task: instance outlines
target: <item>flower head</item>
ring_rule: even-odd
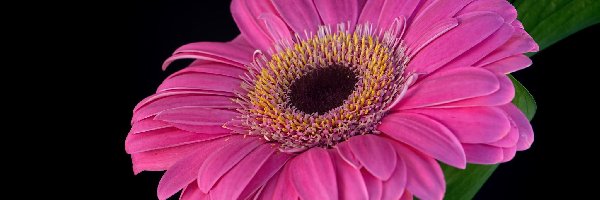
[[[158,195],[162,200],[183,189],[181,199],[197,199],[207,197],[214,199],[339,199],[412,199],[413,195],[423,199],[442,199],[445,189],[444,177],[436,160],[463,169],[467,163],[494,164],[511,160],[517,150],[527,150],[533,141],[533,132],[525,116],[510,102],[514,95],[513,85],[505,74],[528,66],[532,63],[523,53],[537,51],[537,45],[523,29],[516,17],[516,10],[504,0],[346,0],[233,0],[231,10],[242,34],[229,43],[200,42],[182,46],[165,62],[164,67],[176,59],[192,58],[197,60],[186,68],[169,76],[154,95],[142,100],[134,110],[131,129],[126,142],[126,151],[132,155],[135,174],[145,170],[167,170],[159,184]]]

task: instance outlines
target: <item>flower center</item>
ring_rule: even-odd
[[[289,103],[300,111],[307,113],[315,113],[322,114],[334,108],[341,106],[343,102],[353,91],[358,80],[355,73],[351,69],[351,68],[338,65],[333,65],[311,71],[293,82],[290,87],[290,90],[288,94],[290,102]]]
[[[284,152],[299,152],[315,146],[329,148],[353,136],[364,134],[377,134],[376,127],[382,117],[399,99],[405,90],[410,76],[403,72],[408,61],[404,53],[405,48],[394,30],[401,30],[397,27],[376,36],[368,25],[358,25],[354,31],[345,30],[344,25],[338,25],[338,29],[334,34],[328,26],[320,27],[317,34],[303,38],[297,35],[295,41],[279,41],[274,48],[278,50],[268,57],[257,51],[254,61],[248,66],[249,71],[235,101],[241,105],[241,117],[224,126],[245,135],[262,135],[265,139],[274,143]]]

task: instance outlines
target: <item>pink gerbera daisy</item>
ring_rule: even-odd
[[[538,47],[516,19],[516,10],[504,0],[235,0],[230,7],[241,34],[228,43],[202,42],[181,46],[164,64],[165,69],[173,60],[191,58],[196,60],[190,66],[169,76],[158,89],[157,93],[141,101],[134,109],[132,128],[126,140],[126,150],[132,157],[134,172],[167,170],[158,184],[158,199],[165,199],[182,190],[181,199],[412,199],[413,195],[421,199],[442,199],[445,191],[445,181],[438,161],[463,169],[467,163],[492,164],[510,161],[517,151],[529,148],[533,141],[533,131],[526,117],[511,102],[515,89],[506,74],[530,66],[531,60],[522,53],[536,51]]]

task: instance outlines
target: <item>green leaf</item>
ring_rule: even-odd
[[[517,8],[519,19],[523,24],[526,30],[534,39],[538,44],[541,50],[578,31],[595,24],[600,23],[600,1],[596,0],[515,0],[513,5]]]
[[[533,97],[525,87],[511,75],[508,75],[511,80],[512,81],[515,88],[515,96],[512,102],[515,105],[525,114],[530,121],[532,120],[536,112],[537,108],[536,102],[535,101]]]
[[[482,165],[468,164],[466,169],[464,170],[459,169],[440,163],[445,176],[447,187],[445,197],[448,200],[459,200],[472,199],[498,166],[499,165]],[[513,82],[515,89],[515,97],[512,102],[514,104],[531,120],[536,112],[537,107],[533,97],[523,85],[510,75],[508,75]]]

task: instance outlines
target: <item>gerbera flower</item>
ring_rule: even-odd
[[[165,199],[182,190],[181,199],[299,199],[412,199],[413,195],[422,199],[442,199],[445,191],[444,177],[437,161],[463,169],[467,163],[492,164],[510,161],[517,151],[528,149],[533,140],[533,132],[527,119],[511,102],[515,92],[512,83],[505,74],[527,67],[532,63],[523,53],[536,51],[538,47],[516,19],[516,10],[504,0],[234,0],[230,8],[241,33],[237,38],[228,43],[202,42],[181,46],[164,64],[165,69],[172,61],[179,59],[197,59],[190,66],[169,76],[159,87],[157,93],[141,101],[134,109],[132,127],[126,142],[126,150],[132,157],[134,172],[167,170],[158,185],[158,199]]]

